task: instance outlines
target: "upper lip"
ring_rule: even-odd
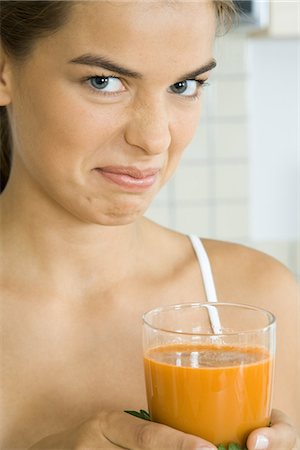
[[[119,174],[128,175],[134,178],[138,179],[142,179],[157,174],[160,169],[158,168],[154,168],[140,169],[136,167],[130,166],[107,166],[103,167],[98,167],[97,169],[102,171],[111,173],[115,174]]]

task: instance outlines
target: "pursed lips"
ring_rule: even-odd
[[[156,181],[157,175],[160,170],[159,168],[154,168],[140,169],[136,167],[132,166],[107,166],[101,167],[95,169],[98,173],[102,175],[105,179],[118,185],[121,187],[126,188],[132,190],[144,190],[151,187]]]

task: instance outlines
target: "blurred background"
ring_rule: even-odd
[[[145,215],[161,224],[184,233],[194,233],[203,237],[242,243],[272,255],[286,265],[300,279],[300,2],[296,0],[246,0],[237,2],[243,11],[236,27],[223,37],[216,38],[215,56],[218,64],[203,94],[203,109],[202,116],[195,138],[186,150],[177,173],[160,193]]]

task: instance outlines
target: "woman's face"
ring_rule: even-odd
[[[9,109],[14,142],[14,169],[12,180],[28,179],[32,189],[37,189],[50,201],[83,221],[108,225],[128,224],[144,212],[155,194],[173,173],[186,146],[190,142],[198,122],[201,105],[201,84],[206,80],[213,65],[212,53],[215,30],[215,17],[212,2],[169,2],[165,1],[143,2],[87,2],[74,4],[68,23],[49,37],[38,40],[30,56],[22,66],[13,70],[11,94]]]

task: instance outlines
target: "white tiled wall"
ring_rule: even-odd
[[[257,242],[252,239],[249,223],[249,209],[250,201],[249,182],[251,170],[249,163],[249,106],[247,102],[247,84],[249,80],[248,53],[248,38],[240,32],[235,32],[217,40],[215,54],[218,64],[211,79],[210,84],[203,93],[204,99],[203,114],[193,141],[186,150],[179,169],[151,206],[146,215],[162,224],[185,233],[194,233],[201,236],[244,243],[270,254],[280,260],[296,274],[300,274],[300,241],[271,241],[265,240]]]
[[[280,39],[260,38],[249,41],[249,81],[247,85],[249,110],[251,114],[248,128],[250,140],[249,144],[250,166],[250,217],[251,233],[254,238],[262,240],[269,239],[277,240],[294,239],[299,238],[300,226],[298,213],[296,206],[299,202],[299,187],[300,165],[299,153],[300,125],[300,39],[290,38]],[[288,78],[288,82],[282,81]],[[264,213],[268,208],[268,214]]]

